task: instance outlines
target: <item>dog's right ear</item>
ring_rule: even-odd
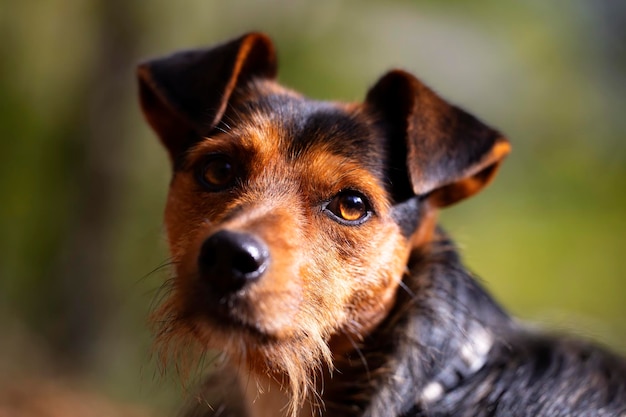
[[[173,162],[177,161],[182,153],[202,137],[207,134],[219,123],[225,112],[230,96],[235,89],[254,78],[275,78],[277,70],[276,55],[272,42],[266,35],[259,33],[250,33],[233,40],[208,49],[179,52],[169,56],[148,61],[139,65],[137,69],[141,107],[148,122],[156,132],[167,149]]]

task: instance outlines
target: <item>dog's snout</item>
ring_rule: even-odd
[[[207,282],[219,295],[225,295],[239,290],[248,284],[259,279],[267,268],[270,259],[269,250],[264,242],[251,234],[222,230],[210,236],[203,244],[199,256],[199,270],[201,278]]]

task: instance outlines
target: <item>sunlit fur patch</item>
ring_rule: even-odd
[[[387,313],[406,265],[409,246],[390,214],[390,201],[382,173],[384,158],[376,132],[357,107],[307,103],[291,94],[265,84],[250,87],[272,91],[275,95],[262,101],[248,102],[239,96],[216,132],[189,150],[185,163],[174,175],[168,197],[165,219],[175,273],[170,295],[153,316],[163,361],[175,360],[180,368],[189,368],[210,349],[223,350],[232,364],[251,370],[253,374],[269,376],[290,390],[292,414],[315,388],[323,367],[332,369],[331,342],[335,346],[349,345],[367,334]],[[206,238],[221,229],[250,233],[263,240],[271,250],[270,266],[261,279],[224,301],[227,305],[217,317],[207,308],[197,268],[199,249]],[[233,188],[222,192],[208,192],[196,181],[194,173],[205,156],[216,153],[228,155],[239,165],[241,176]],[[373,215],[366,222],[353,226],[338,223],[324,211],[325,203],[344,190],[357,191],[368,199]],[[319,120],[320,115],[332,116],[330,122]]]

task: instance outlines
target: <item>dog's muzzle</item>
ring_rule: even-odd
[[[270,260],[269,250],[266,244],[254,235],[226,230],[221,230],[208,237],[202,245],[199,255],[198,264],[200,278],[214,291],[216,296],[221,297],[237,292],[246,286],[260,279],[267,268]]]

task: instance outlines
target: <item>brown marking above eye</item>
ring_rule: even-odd
[[[237,174],[235,165],[229,156],[222,154],[217,154],[215,155],[211,155],[204,160],[198,172],[198,180],[204,187],[210,191],[220,191],[231,187],[234,183],[237,177]]]
[[[326,211],[331,213],[331,217],[343,224],[352,225],[357,225],[363,223],[371,216],[372,212],[369,204],[366,198],[360,192],[348,190],[349,191],[343,191],[332,198],[325,208]]]

